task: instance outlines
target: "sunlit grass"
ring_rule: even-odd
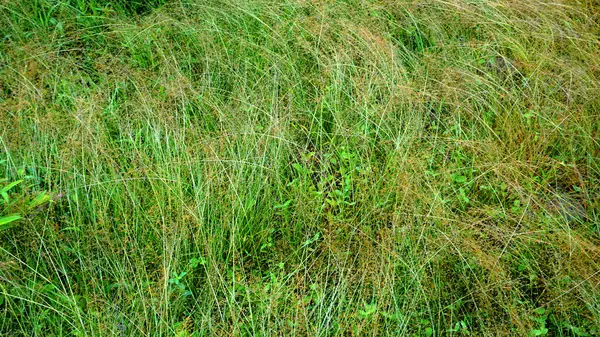
[[[0,185],[1,197],[0,224],[0,334],[36,336],[172,335],[397,336],[588,336],[600,333],[599,252],[600,130],[599,6],[593,1],[338,1],[155,1],[1,0],[0,5]]]

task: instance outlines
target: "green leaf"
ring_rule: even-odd
[[[200,256],[199,258],[192,258],[189,263],[189,266],[192,268],[196,268],[200,265],[202,265],[206,264],[206,259],[205,261],[204,257]]]
[[[447,328],[447,332],[459,332],[460,330],[460,323],[458,322],[456,323],[455,324],[454,328],[448,329]]]
[[[364,317],[367,317],[371,315],[377,311],[377,307],[376,304],[365,304],[365,310],[359,310],[359,314]]]
[[[465,183],[466,183],[467,180],[466,176],[457,174],[452,174],[451,177],[452,181],[453,181],[460,184]]]
[[[302,174],[306,174],[308,173],[307,169],[306,169],[301,165],[297,163],[293,163],[292,166],[295,170]]]
[[[11,215],[5,216],[0,217],[0,230],[4,230],[13,227],[13,225],[9,225],[13,222],[22,218],[22,217],[16,214]]]
[[[292,202],[292,199],[290,199],[285,202],[286,203],[276,205],[275,204],[274,209],[287,209]]]
[[[8,191],[19,184],[23,182],[23,180],[18,180],[9,184],[2,189],[2,191],[6,192]]]
[[[440,174],[432,170],[427,170],[423,172],[425,173],[425,174],[430,176],[435,177],[439,175]]]
[[[400,313],[393,313],[383,312],[382,315],[386,318],[390,319],[391,320],[398,321],[402,321],[403,319],[403,315]]]
[[[534,312],[539,315],[543,315],[546,311],[547,310],[543,307],[539,307],[535,309]]]
[[[520,199],[515,199],[511,208],[512,211],[516,213],[520,212],[521,208],[521,204]]]
[[[462,203],[467,204],[471,201],[470,200],[467,196],[466,193],[463,188],[459,188],[459,191],[458,198]]]
[[[307,240],[302,244],[302,248],[303,247],[307,246],[319,240],[321,234],[322,233],[318,232],[313,236],[313,238]]]
[[[328,198],[325,199],[325,200],[330,206],[334,207],[338,205],[338,202],[335,200]]]
[[[539,329],[535,329],[531,331],[531,335],[536,336],[543,336],[547,334],[548,333],[548,329],[543,327]]]
[[[29,206],[33,208],[34,207],[36,207],[48,202],[51,200],[51,196],[45,193],[46,192],[42,192],[36,196],[30,203]]]

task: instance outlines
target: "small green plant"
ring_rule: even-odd
[[[530,331],[530,336],[543,336],[547,335],[549,330],[546,326],[546,322],[548,317],[548,313],[546,309],[542,307],[541,307],[534,309],[535,316],[530,316],[531,319],[538,323],[538,326]]]
[[[14,226],[14,222],[22,218],[20,215],[16,214],[9,214],[11,215],[0,216],[0,231],[3,230],[8,229]]]
[[[195,257],[190,260],[189,263],[190,268],[194,269],[200,266],[202,266],[206,264],[206,261],[204,257],[203,256],[199,256],[201,257],[195,258]]]
[[[462,320],[457,322],[456,322],[453,328],[446,331],[450,332],[457,333],[465,335],[469,334],[469,330],[467,325],[464,320]]]
[[[192,292],[188,289],[186,287],[184,283],[183,282],[184,277],[189,274],[188,273],[184,271],[178,274],[176,272],[173,277],[168,280],[168,283],[173,286],[178,293],[184,298],[188,297],[192,295]]]
[[[308,247],[312,245],[314,243],[320,240],[321,232],[317,232],[312,236],[314,237],[309,238],[302,243],[302,247]]]
[[[467,194],[470,191],[472,183],[469,180],[465,174],[455,173],[450,175],[451,181],[458,187],[457,192],[457,198],[462,208],[465,208],[471,201]]]
[[[187,274],[185,271],[178,274],[176,272],[175,275],[171,278],[170,278],[168,282],[176,288],[182,291],[185,291],[186,288],[182,281],[183,279]]]
[[[383,318],[384,316],[385,318],[395,322],[402,322],[405,318],[403,314],[399,312],[397,312],[391,313],[387,311],[383,311],[382,314]]]
[[[434,330],[430,321],[422,318],[418,320],[418,324],[416,328],[416,332],[411,336],[416,337],[432,337],[434,334]]]
[[[0,195],[2,196],[1,202],[3,210],[2,214],[13,209],[18,209],[22,212],[27,212],[38,209],[41,206],[47,203],[51,200],[50,196],[44,192],[40,192],[28,201],[27,196],[20,195],[20,196],[13,198],[8,195],[12,189],[21,184],[25,180],[18,180],[4,186],[0,191]],[[3,230],[11,228],[15,226],[17,220],[19,220],[23,217],[17,213],[6,214],[0,215],[0,230]]]
[[[0,179],[0,231],[14,227],[17,223],[17,221],[23,218],[23,214],[30,213],[37,213],[42,206],[50,202],[52,198],[49,194],[43,191],[39,192],[33,192],[30,185],[26,183],[35,177],[25,174],[25,169],[20,169],[17,173],[19,179],[10,182],[7,178]]]
[[[377,305],[374,303],[365,303],[364,308],[363,310],[359,310],[359,315],[364,318],[367,318],[371,316],[377,312]]]
[[[11,203],[11,199],[8,193],[15,187],[23,182],[23,180],[19,180],[6,184],[0,191],[0,195],[3,199],[0,199],[0,203],[3,207],[3,209],[8,209]],[[0,214],[0,231],[13,227],[15,222],[16,221],[22,218],[19,214],[12,213],[14,214]],[[6,179],[3,180],[6,182]]]
[[[522,208],[521,202],[520,199],[516,198],[513,202],[513,203],[511,207],[511,211],[516,214],[518,214],[521,212]]]

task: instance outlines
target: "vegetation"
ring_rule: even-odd
[[[221,0],[0,0],[0,317],[0,335],[13,336],[587,336],[600,335],[600,3],[595,0],[355,0],[333,1],[309,0],[263,1]]]

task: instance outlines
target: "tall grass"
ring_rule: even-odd
[[[527,0],[327,1],[155,1],[1,0],[0,5],[0,175],[0,187],[23,180],[7,192],[0,205],[0,215],[17,214],[23,218],[0,231],[0,333],[9,336],[214,336],[383,336],[588,336],[600,333],[600,228],[598,224],[600,201],[600,67],[600,6],[593,0],[552,1]]]

